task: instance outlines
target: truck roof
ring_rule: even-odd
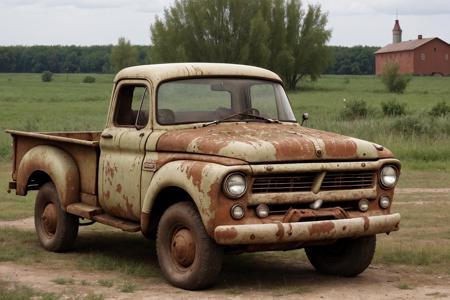
[[[146,79],[152,82],[155,86],[160,82],[173,79],[191,77],[224,76],[250,77],[266,79],[282,82],[279,76],[273,72],[262,68],[251,66],[235,64],[213,63],[170,63],[168,64],[158,64],[135,66],[126,68],[118,72],[113,82],[116,82],[122,79],[134,79],[138,78],[142,79]]]

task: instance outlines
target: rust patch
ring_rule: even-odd
[[[125,204],[126,208],[126,210],[125,215],[130,218],[133,218],[134,216],[133,207],[132,203],[130,203],[128,196],[124,195],[122,195],[122,198]]]
[[[226,231],[221,231],[217,232],[217,239],[220,240],[231,240],[235,239],[238,235],[238,234],[237,230],[233,227],[230,228],[225,230]]]
[[[116,192],[121,193],[122,189],[122,188],[121,184],[117,184],[116,188]]]
[[[309,232],[310,236],[325,234],[329,234],[335,227],[334,223],[332,222],[322,222],[318,223],[313,223],[309,228]]]
[[[108,201],[110,198],[110,191],[109,190],[105,192],[103,192],[103,197],[105,201]]]
[[[367,216],[363,216],[364,224],[364,231],[367,231],[368,230],[370,226],[370,222],[368,217]]]
[[[279,161],[337,159],[359,159],[356,143],[347,137],[333,133],[302,127],[297,125],[254,123],[241,124],[229,123],[224,123],[203,128],[176,130],[163,134],[158,141],[157,151],[182,152],[216,155],[224,154],[220,151],[226,148],[227,156],[253,162],[267,161],[267,156],[261,155],[261,151],[274,151],[275,159]],[[315,143],[324,147],[321,156],[317,156]]]
[[[284,228],[281,222],[277,222],[276,224],[278,228],[278,229],[276,233],[277,238],[281,240],[284,236]]]
[[[201,191],[201,185],[203,177],[203,170],[206,166],[206,164],[205,163],[197,162],[188,162],[186,168],[186,172],[188,179],[192,181],[195,187],[196,186],[199,191]]]
[[[112,179],[114,178],[116,170],[114,170],[118,168],[111,167],[110,163],[108,160],[106,163],[105,174],[106,176],[111,178]]]
[[[327,140],[325,144],[325,151],[327,156],[331,157],[340,158],[344,158],[353,157],[356,155],[357,151],[357,145],[351,140],[338,140],[330,139],[332,140]]]

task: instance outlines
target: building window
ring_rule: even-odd
[[[434,50],[435,53],[437,50],[437,48],[432,49]]]
[[[445,60],[448,61],[449,59],[449,54],[447,54],[449,53],[445,54]]]
[[[421,53],[420,55],[420,59],[423,61],[425,61],[426,57],[426,54],[425,53]]]

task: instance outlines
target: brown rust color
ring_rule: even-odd
[[[325,221],[323,221],[316,223],[312,223],[309,228],[309,232],[310,236],[315,236],[323,234],[329,234],[335,227],[334,223]]]
[[[221,240],[232,240],[236,238],[238,234],[237,230],[236,229],[232,227],[233,228],[228,229],[224,231],[220,232],[220,235],[216,237]]]
[[[224,155],[223,150],[227,149],[225,155],[231,158],[242,159],[251,162],[259,162],[263,159],[268,160],[257,151],[273,151],[274,156],[272,160],[281,161],[291,161],[329,159],[359,159],[368,158],[367,154],[360,156],[355,142],[350,138],[333,133],[287,124],[243,123],[224,123],[203,128],[189,129],[170,131],[161,136],[157,144],[157,150],[171,152],[186,152],[199,154]],[[375,148],[371,143],[361,141],[374,153]],[[319,145],[324,145],[324,149],[316,149],[314,141]],[[321,157],[317,156],[316,151],[322,151]],[[388,151],[379,151],[388,157]]]

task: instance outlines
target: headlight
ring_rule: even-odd
[[[223,189],[225,193],[228,197],[236,199],[237,198],[239,198],[246,192],[247,188],[247,183],[245,175],[241,173],[230,173],[225,179],[223,185]]]
[[[390,165],[383,167],[380,174],[380,180],[382,185],[386,188],[390,188],[394,187],[397,181],[398,177],[396,168]]]

